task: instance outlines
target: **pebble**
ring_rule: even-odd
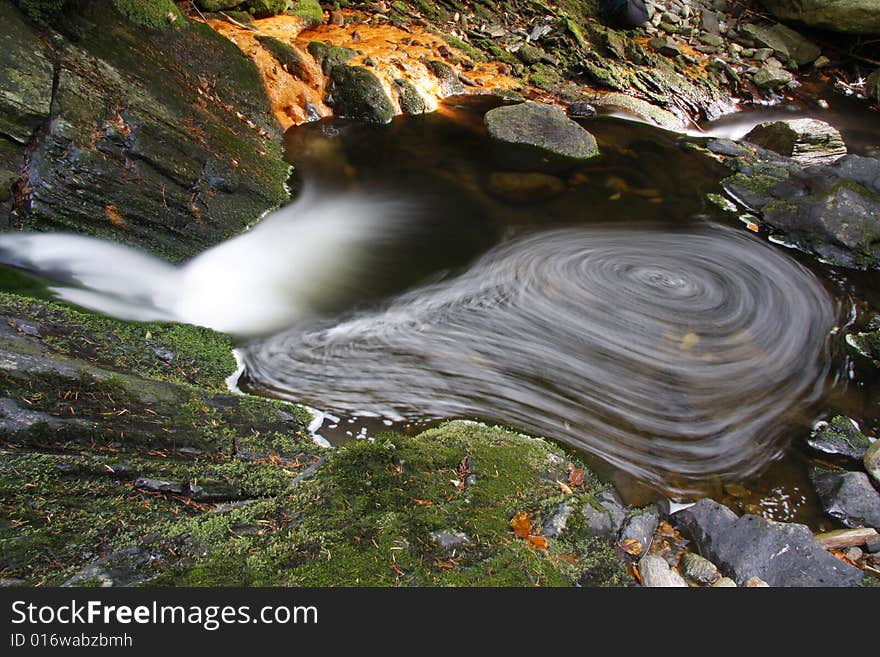
[[[650,588],[686,588],[687,584],[684,579],[676,572],[671,569],[666,561],[661,557],[656,555],[648,554],[641,559],[639,563],[639,571],[641,578],[642,586]]]
[[[720,579],[720,574],[716,566],[709,560],[695,553],[687,552],[681,558],[680,565],[686,578],[703,585],[712,584]]]

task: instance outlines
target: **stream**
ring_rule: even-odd
[[[880,428],[876,369],[846,348],[844,333],[862,327],[880,304],[876,274],[830,267],[748,230],[742,220],[707,200],[727,171],[692,145],[714,135],[740,135],[746,125],[792,109],[758,110],[704,126],[706,137],[673,133],[610,115],[582,122],[600,143],[601,157],[565,168],[539,157],[528,163],[506,161],[484,132],[482,115],[501,101],[482,97],[450,99],[435,113],[397,118],[385,127],[329,118],[288,130],[285,146],[296,180],[318,211],[301,202],[178,269],[122,247],[62,235],[50,249],[45,240],[0,243],[5,262],[63,281],[52,292],[71,302],[124,318],[190,321],[246,336],[238,352],[245,368],[238,385],[246,391],[307,404],[326,413],[319,434],[334,444],[392,429],[414,431],[452,417],[498,423],[565,443],[613,481],[629,503],[641,503],[661,493],[681,497],[700,491],[722,500],[735,487],[739,507],[778,520],[804,522],[815,530],[830,529],[806,475],[810,459],[803,442],[816,420],[843,412],[870,434]],[[848,124],[840,126],[853,152],[872,153],[880,142],[880,127],[845,103],[826,111]],[[23,277],[8,269],[0,273],[4,289],[21,290]],[[94,263],[100,256],[130,275],[120,279]],[[799,116],[821,116],[822,109],[795,109]]]

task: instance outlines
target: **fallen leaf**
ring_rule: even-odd
[[[637,539],[627,538],[620,542],[619,546],[627,553],[633,556],[639,556],[643,553],[644,549],[643,545]]]
[[[429,500],[418,499],[414,499],[415,503],[419,505],[419,506],[428,507],[433,505],[433,502]]]
[[[544,536],[539,536],[529,535],[526,540],[533,546],[538,549],[543,550],[548,550],[548,545],[547,540]]]
[[[563,493],[567,495],[573,495],[573,492],[571,488],[566,484],[558,480],[556,480],[557,485],[558,485]]]
[[[516,514],[510,522],[510,525],[513,529],[516,536],[520,538],[527,539],[531,533],[531,520],[529,514],[524,512]]]
[[[569,476],[569,483],[571,486],[578,487],[583,485],[585,480],[585,474],[583,469],[578,468],[570,471]]]

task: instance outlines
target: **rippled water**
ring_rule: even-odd
[[[561,439],[657,486],[679,488],[714,475],[748,475],[779,452],[780,422],[802,403],[816,400],[829,364],[824,344],[834,321],[833,303],[819,282],[796,262],[747,234],[719,227],[677,233],[636,227],[550,230],[512,241],[489,252],[461,277],[409,292],[381,310],[307,329],[299,327],[249,346],[242,352],[252,389],[349,413],[364,409],[393,417],[481,417]]]

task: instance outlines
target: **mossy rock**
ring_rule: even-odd
[[[425,102],[418,90],[412,83],[404,79],[400,78],[394,80],[394,87],[397,93],[397,97],[398,103],[403,113],[412,115],[417,114],[423,114],[428,110]]]
[[[529,101],[518,105],[504,106],[488,111],[484,118],[490,136],[500,142],[531,147],[558,157],[577,161],[589,159],[599,154],[598,146],[594,137],[566,115],[565,111],[558,107]]]
[[[290,5],[288,12],[293,15],[307,20],[312,25],[319,25],[323,20],[323,9],[317,0],[294,0]]]
[[[376,76],[364,67],[338,64],[331,69],[329,86],[330,98],[328,102],[332,105],[337,116],[376,123],[387,123],[394,117],[394,108],[384,89]]]
[[[352,49],[323,42],[313,41],[307,45],[307,50],[321,66],[325,75],[329,75],[332,69],[339,64],[345,64],[355,57],[356,52]]]

